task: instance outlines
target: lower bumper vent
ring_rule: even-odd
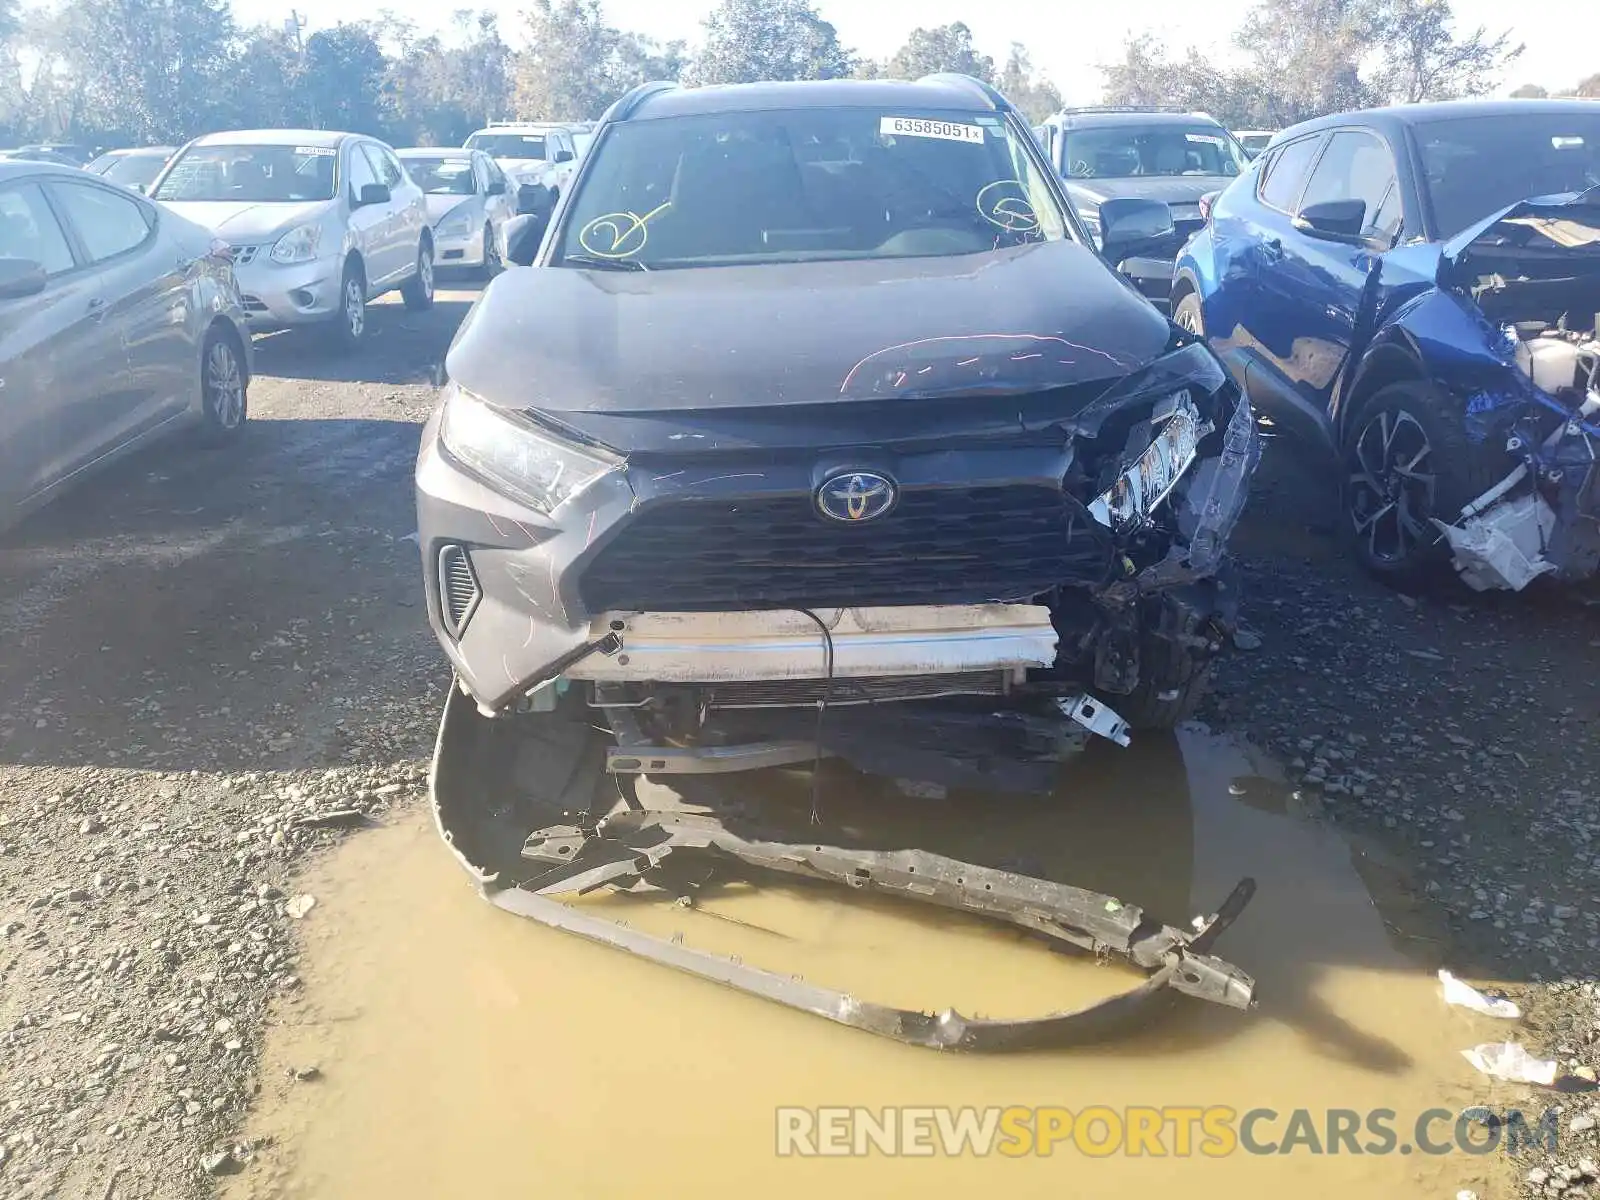
[[[438,570],[442,617],[452,637],[459,639],[481,598],[481,592],[465,547],[448,543],[439,551]]]

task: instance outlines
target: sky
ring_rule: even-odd
[[[1251,0],[1141,0],[1127,18],[1107,12],[1107,6],[1074,4],[1060,0],[1025,0],[1017,5],[978,0],[818,0],[817,9],[836,27],[842,42],[855,52],[880,59],[893,54],[911,29],[965,21],[979,50],[1002,62],[1013,39],[1024,42],[1036,67],[1053,79],[1068,103],[1094,103],[1100,96],[1101,78],[1097,65],[1115,60],[1128,37],[1152,31],[1179,54],[1191,45],[1205,53],[1228,56],[1230,37],[1252,5]],[[1566,5],[1557,18],[1546,11],[1509,5],[1503,0],[1453,0],[1458,31],[1485,25],[1494,33],[1507,29],[1527,48],[1505,77],[1502,92],[1531,81],[1552,88],[1568,87],[1600,70],[1600,3]],[[500,13],[506,37],[516,45],[522,2],[497,0],[323,0],[309,5],[302,0],[300,10],[309,30],[347,20],[367,19],[386,7],[426,30],[442,26],[456,7],[489,7]],[[693,43],[699,39],[701,22],[716,0],[602,0],[610,24],[664,41],[679,37]],[[281,22],[294,5],[283,0],[234,0],[235,14],[245,22]]]

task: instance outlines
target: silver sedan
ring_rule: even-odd
[[[197,426],[216,441],[237,437],[246,417],[251,350],[227,247],[205,229],[77,168],[16,160],[0,162],[0,529],[101,466],[158,438]]]
[[[424,192],[430,221],[434,230],[437,266],[474,268],[489,276],[498,272],[505,260],[504,227],[517,211],[517,200],[510,182],[495,161],[482,151],[460,148],[406,148],[397,152],[407,171]]]

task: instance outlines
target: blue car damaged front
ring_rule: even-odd
[[[1600,113],[1566,105],[1535,105],[1515,117],[1501,105],[1461,104],[1347,115],[1284,132],[1241,179],[1212,201],[1210,219],[1179,256],[1174,320],[1206,336],[1259,410],[1283,430],[1324,446],[1339,465],[1344,525],[1363,564],[1379,576],[1409,581],[1446,559],[1474,589],[1520,589],[1541,575],[1586,580],[1600,569],[1594,463],[1600,420]],[[1432,164],[1445,144],[1468,164],[1477,148],[1492,148],[1503,171],[1524,155],[1532,165],[1520,176],[1457,195]],[[1578,186],[1473,212],[1472,204],[1552,179]]]

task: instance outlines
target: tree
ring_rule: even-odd
[[[1375,47],[1378,33],[1384,24],[1380,0],[1263,0],[1249,14],[1236,39],[1249,58],[1250,86],[1259,92],[1264,126],[1280,127],[1326,113],[1365,107],[1377,101],[1377,92],[1360,76],[1361,65]]]
[[[887,75],[892,78],[915,79],[937,72],[958,72],[990,82],[994,80],[994,62],[989,56],[978,53],[974,47],[970,30],[964,23],[956,22],[942,27],[913,29],[906,41],[887,64]]]
[[[635,35],[623,33],[605,23],[598,0],[537,0],[526,16],[528,49],[519,57],[514,100],[519,117],[569,120],[598,118],[611,103],[631,87],[650,78],[674,77],[682,70],[683,48],[677,41],[663,48]]]
[[[70,0],[54,17],[50,39],[61,69],[74,83],[78,102],[70,119],[152,142],[171,141],[226,125],[226,112],[217,104],[217,96],[227,94],[235,30],[226,0]]]
[[[1100,68],[1105,78],[1105,101],[1114,104],[1171,106],[1185,110],[1206,112],[1221,122],[1234,127],[1261,126],[1274,107],[1250,71],[1228,71],[1217,67],[1191,49],[1183,60],[1170,58],[1164,46],[1149,34],[1125,42],[1123,60]]]
[[[1544,99],[1549,97],[1549,92],[1544,87],[1534,84],[1523,84],[1510,94],[1512,98]]]
[[[279,28],[263,26],[246,32],[237,52],[235,68],[230,78],[231,86],[225,102],[233,120],[240,126],[292,128],[311,124],[313,120],[302,86],[304,71],[303,52],[296,35]]]
[[[1046,78],[1036,77],[1027,52],[1021,43],[1012,42],[1008,57],[997,82],[1000,91],[1033,123],[1041,122],[1062,107],[1062,97],[1053,83]]]
[[[1583,98],[1600,98],[1600,72],[1588,77],[1577,85],[1575,92],[1576,96]]]
[[[1500,72],[1523,52],[1522,44],[1511,45],[1509,32],[1491,40],[1482,25],[1464,39],[1452,35],[1453,12],[1449,0],[1387,0],[1380,30],[1382,64],[1376,84],[1391,102],[1409,103],[1481,95],[1492,89]]]
[[[371,28],[361,23],[343,23],[318,31],[306,40],[302,89],[313,127],[379,135],[386,133],[391,111],[386,92],[388,62]]]
[[[852,73],[851,57],[839,43],[835,27],[821,18],[809,0],[723,0],[705,21],[705,41],[688,72],[688,82],[703,84],[843,78]]]

